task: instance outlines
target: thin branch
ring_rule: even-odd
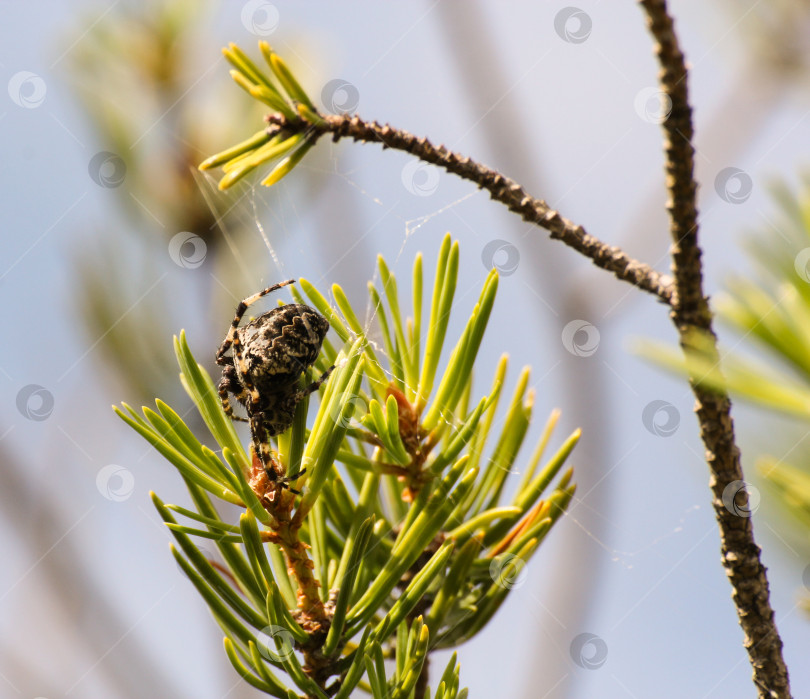
[[[661,274],[649,266],[626,255],[620,248],[609,245],[586,233],[584,228],[563,217],[544,201],[530,196],[518,183],[479,163],[450,151],[443,146],[435,147],[425,138],[418,138],[408,132],[374,122],[366,122],[357,116],[339,115],[319,115],[322,120],[319,124],[287,121],[281,114],[275,114],[270,118],[272,130],[307,131],[312,141],[327,133],[331,133],[334,141],[348,136],[356,141],[381,143],[384,148],[407,151],[423,161],[443,168],[449,172],[472,182],[489,193],[492,199],[503,204],[526,220],[550,232],[552,239],[558,239],[592,260],[595,265],[613,273],[617,277],[653,294],[666,304],[672,304],[672,283],[670,277]]]
[[[782,654],[782,642],[775,624],[765,567],[761,564],[759,547],[755,543],[751,518],[740,514],[740,509],[727,506],[727,486],[745,482],[730,413],[731,405],[727,393],[711,392],[690,376],[690,384],[696,397],[696,411],[711,473],[710,485],[714,495],[713,504],[720,531],[722,560],[733,589],[733,596],[760,697],[790,697],[788,673]],[[673,241],[673,269],[676,292],[672,301],[672,318],[679,332],[680,343],[685,352],[689,350],[696,331],[710,338],[710,360],[720,363],[708,300],[703,291],[701,253],[699,245],[694,168],[693,128],[687,88],[687,71],[665,0],[640,0],[656,43],[655,51],[661,64],[660,79],[662,88],[671,101],[671,113],[664,123],[667,182],[670,198],[667,204]],[[744,507],[743,514],[751,514]]]

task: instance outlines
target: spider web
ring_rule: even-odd
[[[235,304],[243,297],[283,279],[307,277],[329,301],[335,313],[341,316],[330,291],[333,281],[345,288],[346,283],[334,273],[335,263],[329,269],[317,244],[317,236],[301,235],[302,228],[316,225],[307,221],[301,203],[313,194],[283,182],[270,190],[255,183],[241,183],[226,192],[217,190],[217,180],[209,174],[196,172],[195,177],[216,221],[240,278],[236,283],[214,277]],[[396,209],[398,195],[382,185],[372,191],[350,172],[334,169],[313,171],[326,176],[324,191],[333,185],[329,178],[336,179],[359,196],[360,204],[369,210],[384,212],[384,235],[390,237],[395,234],[392,222],[398,227],[399,243],[395,255],[385,257],[390,269],[396,275],[403,319],[414,314],[408,300],[412,298],[410,281],[411,261],[419,249],[409,245],[418,231],[442,215],[456,211],[480,192],[474,190],[449,200],[442,201],[414,217],[403,216]],[[683,531],[685,522],[695,513],[690,509],[684,512],[679,524],[670,531],[643,543],[634,551],[621,550],[610,547],[601,536],[582,523],[571,507],[565,516],[568,520],[609,555],[613,562],[628,570],[634,567],[633,559]],[[380,360],[381,369],[392,380],[391,360],[377,330],[377,309],[367,293],[361,299],[365,310],[361,320],[363,332]],[[454,305],[460,308],[451,317],[437,377],[441,376],[442,369],[461,330],[473,303],[461,302],[458,291]],[[424,263],[423,319],[427,320],[424,305],[427,297],[428,313],[434,266],[429,256]],[[356,266],[351,269],[353,273],[374,283],[383,298],[379,283],[379,271],[375,263],[367,269]],[[511,471],[519,475],[528,460],[526,452],[532,447],[530,434]],[[503,397],[491,429],[495,435],[504,422],[506,401]],[[480,397],[489,387],[487,371],[482,372],[482,387],[473,391],[473,400]],[[244,241],[250,242],[258,259],[249,259],[243,248]],[[347,292],[355,312],[361,308],[361,300]],[[494,439],[490,439],[481,464],[491,456]],[[331,332],[327,337],[339,351],[341,344]],[[427,322],[423,322],[420,347],[424,348]],[[420,201],[430,205],[433,200],[423,196]],[[373,247],[379,239],[371,237],[368,244]],[[543,416],[536,414],[534,422],[543,422]],[[462,260],[473,251],[462,250]],[[447,418],[442,418],[449,427],[455,428]],[[483,269],[478,284],[479,289],[484,276]],[[399,265],[407,251],[409,258]],[[347,478],[347,488],[354,490]],[[450,229],[455,239],[457,231]],[[266,310],[266,305],[254,313]]]

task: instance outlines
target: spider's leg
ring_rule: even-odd
[[[270,451],[268,438],[264,427],[263,416],[261,413],[256,413],[249,418],[251,433],[254,450],[258,456],[263,467],[269,479],[274,482],[279,480],[279,475],[274,468],[273,463],[272,455]]]
[[[331,373],[336,367],[332,365],[316,380],[307,386],[298,391],[298,400],[318,390],[321,385],[326,381]]]
[[[238,334],[234,333],[232,340],[233,357],[231,359],[234,365],[234,371],[236,374],[236,368],[238,364],[238,371],[241,376],[241,389],[238,394],[239,400],[244,402],[249,416],[250,417],[260,412],[260,395],[258,390],[253,384],[249,376],[248,367],[243,355],[241,341]]]
[[[250,399],[242,383],[238,380],[235,370],[231,367],[225,367],[233,370],[231,371],[225,371],[218,385],[218,393],[225,413],[234,421],[249,422],[249,419],[235,414],[228,394],[233,394],[234,398],[243,405],[247,406]]]
[[[232,393],[237,400],[245,404],[248,398],[242,385],[239,381],[233,363],[233,357],[224,357],[226,365],[221,378],[218,384],[218,394],[225,413],[234,421],[248,422],[248,419],[234,414],[233,409],[229,397],[229,393]]]
[[[290,479],[282,475],[276,470],[275,463],[270,450],[268,434],[265,428],[264,421],[262,413],[257,413],[250,418],[251,431],[254,451],[258,454],[261,463],[267,476],[270,481],[276,483],[279,488],[286,488],[296,495],[301,492],[289,486]],[[296,479],[303,474],[305,470],[301,470],[296,476]]]
[[[228,395],[228,389],[223,387],[223,381],[220,381],[218,388],[219,395],[224,411],[228,417],[235,421],[245,422],[249,422],[249,419],[235,414]],[[236,395],[237,401],[240,397],[240,395]]]
[[[234,319],[230,327],[225,339],[217,352],[216,359],[217,363],[221,365],[225,363],[225,354],[234,343],[236,336],[236,331],[242,318],[249,307],[259,299],[266,295],[286,286],[295,283],[296,279],[290,279],[267,288],[248,297],[241,301],[237,307]]]

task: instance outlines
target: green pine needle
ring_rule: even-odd
[[[332,286],[334,306],[309,282],[299,279],[292,298],[311,304],[330,321],[330,339],[306,382],[334,362],[335,367],[322,389],[297,405],[291,428],[269,444],[282,472],[293,476],[300,493],[263,491],[243,441],[223,409],[214,381],[193,355],[183,331],[174,341],[182,382],[209,432],[210,447],[204,445],[175,410],[161,401],[139,414],[125,404],[114,410],[175,467],[186,482],[193,505],[166,505],[154,494],[154,505],[177,543],[173,555],[226,634],[225,653],[244,681],[273,696],[287,697],[288,685],[309,696],[329,695],[308,669],[312,649],[344,678],[334,696],[347,697],[356,686],[367,686],[374,697],[410,697],[429,651],[458,644],[478,634],[505,600],[510,590],[490,575],[494,561],[506,577],[515,573],[514,556],[526,563],[564,512],[574,493],[570,468],[562,470],[580,435],[577,430],[539,466],[549,447],[557,415],[551,417],[531,458],[521,457],[533,412],[528,368],[521,373],[503,419],[494,419],[509,363],[499,360],[488,396],[475,395],[471,374],[497,294],[497,272],[490,273],[466,324],[460,331],[449,323],[459,264],[459,245],[447,235],[442,244],[434,280],[423,280],[421,254],[414,262],[410,312],[400,296],[394,272],[382,258],[378,261],[382,294],[371,286],[372,322],[382,327],[383,347],[373,347],[366,334],[377,331],[363,323],[340,286]],[[459,669],[454,656],[441,679],[435,696],[459,698]],[[324,606],[329,629],[319,634],[301,600]],[[249,78],[257,67],[231,48],[229,58]],[[210,562],[199,543],[213,541],[225,564]],[[447,338],[456,335],[446,369],[438,373]],[[396,668],[389,676],[382,649],[395,648]],[[429,318],[422,322],[423,288],[432,289]],[[238,515],[220,516],[219,503],[239,506]],[[507,489],[508,475],[524,470],[520,485]],[[424,612],[424,620],[411,618],[417,609]]]

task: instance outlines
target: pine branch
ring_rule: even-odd
[[[425,138],[418,138],[408,132],[375,122],[369,123],[356,116],[328,115],[323,117],[325,124],[321,128],[326,133],[331,133],[334,141],[347,136],[357,141],[382,143],[383,147],[405,151],[424,161],[441,167],[449,172],[472,182],[489,193],[492,199],[501,203],[525,220],[550,232],[552,239],[558,239],[591,259],[595,265],[612,273],[617,277],[659,297],[664,302],[671,303],[672,289],[669,279],[647,265],[630,257],[619,248],[607,244],[585,232],[584,228],[563,217],[543,200],[532,197],[519,184],[484,165],[450,151],[443,146],[435,147]]]
[[[609,245],[586,232],[584,228],[563,217],[543,200],[532,197],[515,181],[484,165],[441,146],[435,147],[426,137],[419,138],[406,131],[376,122],[368,122],[355,115],[319,115],[316,123],[298,119],[292,121],[279,113],[270,118],[271,125],[284,132],[306,134],[306,144],[314,143],[323,134],[331,134],[333,142],[347,137],[364,143],[380,143],[383,147],[408,152],[423,161],[441,167],[447,171],[475,184],[489,193],[492,199],[501,203],[525,220],[549,231],[552,239],[557,239],[591,259],[595,265],[656,296],[664,303],[671,304],[673,288],[670,278],[658,272],[645,263],[635,260],[618,247]]]
[[[552,239],[558,239],[592,260],[595,265],[671,304],[673,290],[671,279],[646,264],[630,257],[618,247],[609,245],[586,233],[583,227],[563,217],[543,200],[532,197],[518,183],[487,167],[442,146],[434,147],[426,137],[419,138],[403,130],[373,122],[367,122],[354,115],[331,115],[319,113],[283,61],[265,41],[258,44],[273,76],[265,75],[234,43],[222,51],[234,68],[231,74],[236,83],[253,97],[276,110],[266,117],[269,127],[238,144],[205,160],[198,168],[204,170],[222,166],[226,174],[219,183],[219,189],[226,189],[268,161],[280,161],[261,183],[270,187],[288,174],[324,134],[331,134],[334,141],[348,137],[361,142],[381,143],[384,148],[402,150],[474,183],[523,219],[550,232]]]
[[[787,667],[782,656],[782,645],[770,603],[766,570],[760,559],[760,550],[755,541],[750,516],[740,516],[736,507],[728,507],[727,486],[744,481],[739,450],[735,441],[730,401],[725,388],[719,391],[700,384],[694,371],[690,375],[690,384],[696,398],[696,411],[711,473],[710,486],[714,495],[713,505],[720,530],[722,560],[733,589],[733,596],[760,697],[790,697]],[[672,318],[678,330],[682,349],[688,354],[698,333],[708,347],[707,359],[716,367],[720,361],[708,300],[703,290],[701,256],[698,237],[692,118],[688,95],[687,71],[665,0],[640,0],[656,43],[655,51],[661,64],[660,79],[662,89],[671,101],[672,111],[664,123],[667,183],[670,198],[667,204],[673,241],[673,269],[676,292],[672,300]]]
[[[330,330],[344,344],[339,350],[325,341],[313,367],[315,376],[331,366],[332,372],[311,399],[296,403],[293,424],[264,443],[279,474],[296,473],[296,491],[272,478],[258,455],[252,435],[250,452],[244,449],[215,383],[194,357],[183,333],[174,341],[182,382],[215,442],[215,450],[203,445],[176,411],[161,401],[139,413],[124,403],[116,412],[176,467],[186,483],[195,509],[166,503],[152,493],[156,509],[178,544],[171,552],[224,631],[225,652],[238,674],[251,685],[279,699],[292,696],[285,685],[294,684],[307,699],[347,699],[366,675],[374,699],[428,696],[428,654],[463,643],[481,631],[519,581],[519,574],[573,499],[572,468],[563,469],[581,434],[577,429],[538,471],[555,419],[550,420],[515,495],[507,502],[504,485],[525,440],[534,405],[527,368],[520,374],[504,420],[494,423],[508,362],[504,356],[498,364],[490,393],[472,401],[472,372],[497,291],[498,271],[492,269],[444,368],[439,371],[454,299],[460,248],[447,234],[440,249],[430,295],[424,299],[422,254],[414,258],[413,316],[404,317],[395,276],[382,257],[378,261],[383,292],[368,288],[391,366],[386,370],[341,286],[332,285],[335,307],[305,279],[289,290],[298,304],[310,303],[329,320]],[[437,685],[437,697],[465,699],[454,655]],[[219,502],[243,508],[237,523],[219,515]],[[214,542],[224,562],[212,561],[196,541]],[[431,309],[422,327],[424,300]],[[385,658],[396,659],[395,668],[385,667]]]

